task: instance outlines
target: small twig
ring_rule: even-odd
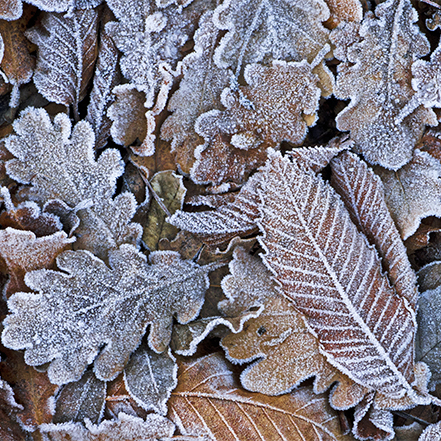
[[[142,179],[148,188],[151,193],[153,197],[160,207],[168,217],[171,217],[171,214],[168,209],[152,187],[148,179],[139,171]]]
[[[421,424],[425,426],[429,426],[431,423],[428,422],[415,416],[408,414],[402,411],[392,411],[392,413],[396,415],[406,419],[410,419]]]

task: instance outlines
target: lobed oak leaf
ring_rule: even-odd
[[[120,413],[117,420],[112,421],[106,420],[97,426],[86,420],[85,428],[81,423],[49,424],[44,424],[40,427],[40,431],[46,436],[49,441],[151,441],[158,441],[171,437],[175,430],[175,426],[167,419],[156,414],[151,414],[147,415],[145,420],[141,418],[123,413]]]
[[[167,402],[170,396],[171,392],[177,385],[177,367],[175,360],[170,350],[158,354],[142,344],[132,355],[124,371],[124,383],[128,392],[138,405],[146,410],[152,410],[163,415],[167,414]]]
[[[441,175],[441,162],[427,153],[416,150],[413,155],[409,163],[396,172],[391,171],[378,167],[374,168],[375,173],[380,176],[383,183],[387,205],[404,241],[417,231],[422,218],[430,216],[441,216],[441,205],[440,201],[441,185],[439,178]]]
[[[12,349],[25,349],[25,363],[35,366],[50,362],[48,373],[50,380],[57,385],[80,379],[87,365],[94,361],[94,372],[99,379],[106,381],[115,378],[128,362],[130,354],[138,347],[149,323],[150,329],[148,341],[151,348],[158,352],[164,351],[170,340],[174,315],[180,323],[188,322],[196,317],[204,301],[204,294],[209,285],[207,273],[213,269],[213,264],[201,267],[191,261],[182,261],[176,252],[155,252],[150,255],[151,266],[147,264],[145,256],[130,245],[123,245],[109,252],[110,268],[102,261],[87,251],[67,251],[57,257],[57,265],[64,272],[45,270],[31,272],[26,275],[25,281],[30,288],[38,293],[16,293],[9,300],[8,306],[12,314],[5,319],[2,340],[4,345]]]
[[[218,352],[198,359],[180,363],[178,374],[178,384],[169,401],[169,411],[170,419],[175,422],[182,434],[204,436],[210,440],[224,440],[231,439],[249,441],[266,439],[274,441],[297,438],[311,440],[349,440],[353,438],[342,434],[337,414],[330,408],[325,395],[315,395],[311,387],[303,387],[291,394],[275,397],[242,391],[229,365]]]
[[[98,379],[92,371],[87,371],[79,381],[69,383],[65,385],[57,392],[55,404],[55,411],[52,422],[56,424],[70,422],[83,422],[86,418],[95,424],[99,423],[103,416],[106,394],[106,383]]]
[[[355,406],[363,397],[367,391],[328,364],[324,356],[320,353],[317,339],[306,328],[302,314],[298,313],[290,302],[278,292],[269,272],[259,258],[250,256],[240,248],[234,251],[234,259],[230,264],[230,274],[222,280],[222,288],[228,300],[219,303],[219,310],[227,315],[236,316],[244,310],[263,306],[264,310],[259,315],[248,320],[244,329],[235,330],[221,340],[221,346],[226,352],[227,358],[235,363],[254,362],[243,371],[240,377],[242,386],[248,390],[269,395],[279,395],[293,390],[305,379],[315,376],[314,385],[314,393],[321,393],[337,382],[332,391],[330,402],[333,408],[349,408]]]
[[[413,346],[415,327],[415,316],[405,299],[398,297],[381,270],[381,263],[374,249],[369,246],[365,236],[358,232],[342,202],[332,188],[315,175],[273,152],[265,167],[261,194],[262,202],[259,208],[261,215],[259,226],[264,235],[259,239],[266,252],[262,258],[269,269],[273,272],[282,292],[305,317],[306,326],[318,339],[321,351],[330,363],[359,384],[393,398],[400,398],[406,394],[422,404],[430,402],[430,398],[421,396],[413,388],[414,383]]]
[[[60,231],[48,236],[38,237],[31,231],[23,231],[14,229],[9,227],[0,231],[0,255],[4,261],[8,270],[9,279],[4,291],[6,298],[10,297],[14,292],[21,291],[29,291],[24,282],[25,274],[34,270],[46,268],[55,268],[55,258],[64,251],[70,248],[76,238],[68,238],[67,234]]]
[[[47,113],[42,109],[27,108],[13,125],[17,135],[10,136],[6,142],[8,150],[17,158],[6,162],[7,173],[14,179],[21,183],[32,183],[33,197],[42,202],[58,199],[64,202],[73,210],[76,206],[81,223],[76,233],[79,236],[75,246],[93,251],[96,255],[105,258],[108,250],[116,247],[123,242],[136,243],[141,233],[139,224],[129,223],[136,210],[136,201],[131,193],[124,193],[112,199],[117,179],[123,172],[123,166],[119,152],[114,149],[107,149],[95,162],[94,155],[94,133],[89,123],[82,121],[76,125],[72,133],[70,120],[63,114],[58,114],[52,124]]]
[[[237,77],[245,65],[275,59],[281,59],[298,62],[305,60],[310,64],[321,53],[328,40],[329,31],[321,24],[329,18],[329,10],[324,1],[318,0],[286,2],[285,0],[256,0],[252,2],[242,0],[234,2],[229,0],[217,7],[213,19],[214,23],[219,29],[227,31],[215,53],[214,60],[219,67],[225,68],[232,67],[235,71]],[[332,93],[333,77],[328,68],[321,61],[314,72],[320,77],[323,93],[326,97]]]
[[[331,185],[340,195],[354,222],[364,234],[372,245],[374,244],[380,256],[391,283],[395,288],[398,294],[406,299],[415,311],[418,295],[418,290],[416,284],[416,275],[410,264],[405,247],[386,204],[382,182],[366,164],[353,154],[345,152],[331,161],[332,176]]]
[[[389,0],[376,7],[375,16],[366,14],[360,29],[361,42],[356,42],[348,49],[348,59],[339,66],[334,96],[341,99],[351,99],[350,105],[337,115],[337,129],[351,132],[351,138],[356,142],[356,151],[362,153],[369,163],[378,164],[388,169],[397,170],[411,160],[414,147],[421,136],[425,125],[436,125],[437,121],[434,112],[421,106],[400,122],[397,118],[414,94],[411,84],[411,64],[429,51],[428,41],[415,24],[417,15],[409,0]]]
[[[167,108],[169,112],[174,112],[164,122],[161,127],[161,137],[166,140],[172,140],[172,151],[176,151],[182,171],[188,173],[194,160],[193,155],[197,146],[203,143],[203,139],[194,131],[194,125],[198,117],[209,110],[222,107],[220,100],[221,92],[228,86],[232,72],[228,69],[217,67],[212,58],[218,39],[219,31],[212,22],[212,11],[204,14],[200,20],[199,27],[194,36],[195,44],[194,51],[183,59],[181,66],[183,77],[179,85],[179,89],[170,98]],[[184,150],[185,154],[180,152]]]
[[[41,22],[41,27],[34,27],[26,32],[27,38],[38,46],[38,55],[37,64],[34,75],[34,82],[39,92],[50,101],[67,106],[72,105],[76,119],[78,121],[78,104],[85,96],[88,84],[92,76],[98,50],[97,43],[97,35],[98,13],[94,8],[84,10],[76,10],[71,13],[64,14],[52,13],[45,13]]]

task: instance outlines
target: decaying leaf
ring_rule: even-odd
[[[143,223],[144,232],[143,237],[144,243],[153,251],[158,249],[159,240],[162,238],[173,239],[176,235],[178,231],[176,227],[166,221],[167,216],[174,213],[178,210],[182,210],[186,189],[183,184],[183,177],[177,175],[172,171],[162,171],[154,175],[149,183],[155,193],[155,198],[152,199],[145,223]],[[155,199],[159,198],[161,204]],[[168,212],[164,212],[164,207]]]
[[[92,423],[96,424],[100,422],[103,416],[106,394],[106,383],[96,378],[95,374],[91,371],[87,371],[79,381],[69,383],[61,388],[56,397],[55,413],[53,419],[53,423],[78,422],[83,422],[87,417]]]
[[[366,164],[355,155],[345,152],[331,162],[332,174],[331,184],[342,197],[344,203],[350,214],[353,221],[360,229],[368,239],[371,244],[375,244],[377,250],[383,262],[391,283],[396,289],[397,293],[407,299],[415,311],[418,294],[415,273],[411,267],[408,259],[406,250],[386,204],[382,182]]]
[[[397,297],[388,280],[381,272],[381,264],[378,256],[352,222],[342,202],[329,185],[310,172],[304,171],[295,164],[275,152],[270,155],[262,182],[260,227],[264,234],[260,241],[267,253],[262,258],[274,275],[284,293],[305,316],[307,326],[318,338],[321,350],[329,362],[358,383],[393,398],[399,398],[406,395],[421,403],[427,402],[428,398],[419,397],[412,387],[414,383],[413,347],[415,324],[415,316],[405,299]]]
[[[31,28],[25,35],[38,46],[38,56],[36,69],[34,75],[34,82],[41,94],[50,101],[67,106],[72,105],[78,121],[78,103],[84,98],[87,86],[92,75],[98,50],[97,45],[97,34],[98,12],[92,8],[84,10],[76,10],[71,14],[46,13],[41,23],[42,28]]]
[[[440,179],[441,173],[441,162],[425,152],[416,149],[410,162],[399,170],[395,172],[378,167],[374,169],[377,175],[379,175],[383,183],[387,205],[404,241],[416,231],[420,224],[422,218],[430,216],[441,216],[441,183]]]
[[[29,291],[24,282],[24,278],[26,273],[34,270],[46,268],[55,268],[55,258],[62,252],[70,248],[76,238],[68,238],[66,233],[62,232],[57,232],[51,235],[37,238],[33,232],[17,230],[9,227],[0,231],[0,255],[5,262],[9,273],[9,280],[5,288],[5,294],[7,298],[16,291]]]
[[[9,300],[9,310],[13,313],[6,319],[2,340],[4,345],[13,349],[25,349],[25,361],[32,366],[51,362],[47,373],[54,384],[62,384],[79,379],[90,362],[94,359],[94,372],[99,379],[106,381],[115,378],[125,367],[131,354],[138,346],[150,323],[149,346],[157,352],[164,352],[170,340],[174,315],[180,323],[185,323],[195,318],[203,304],[205,291],[209,285],[207,274],[214,266],[201,267],[190,261],[182,261],[176,252],[157,252],[150,255],[151,266],[147,264],[146,257],[130,245],[121,245],[119,249],[108,252],[110,267],[87,251],[67,251],[56,258],[58,267],[66,273],[44,270],[28,273],[25,278],[26,284],[37,293],[16,293]]]
[[[194,52],[185,57],[182,62],[183,76],[178,89],[169,100],[168,109],[172,113],[161,126],[161,138],[172,141],[172,150],[176,152],[179,163],[184,172],[190,172],[190,165],[194,160],[194,151],[197,146],[203,143],[203,139],[194,130],[194,125],[198,117],[209,110],[222,108],[220,97],[221,93],[228,85],[232,72],[227,69],[217,67],[213,60],[212,55],[218,39],[219,31],[212,22],[212,12],[208,12],[201,17],[200,26],[194,37],[195,43]],[[180,152],[185,149],[186,154]]]
[[[334,93],[338,99],[351,99],[350,105],[341,112],[336,119],[338,130],[351,131],[351,138],[355,141],[357,151],[362,153],[369,163],[378,164],[388,169],[397,170],[411,160],[413,150],[423,131],[425,124],[436,125],[437,121],[434,112],[421,106],[401,122],[397,119],[401,111],[415,93],[411,86],[411,66],[414,61],[429,51],[428,41],[415,24],[417,15],[409,0],[389,0],[376,7],[375,16],[367,13],[360,28],[361,43],[357,39],[347,52],[348,60],[339,65],[337,80]]]
[[[223,68],[232,67],[238,76],[242,68],[247,64],[276,59],[281,59],[289,61],[298,61],[305,60],[310,64],[323,49],[328,40],[329,31],[321,24],[329,18],[329,10],[323,0],[315,0],[286,2],[286,0],[274,0],[236,1],[228,0],[217,8],[213,19],[214,23],[220,29],[228,31],[221,41],[216,51],[214,59],[218,66]],[[332,94],[333,76],[323,63],[316,69],[321,81],[321,85],[325,96]]]
[[[167,419],[156,414],[148,414],[145,420],[138,417],[120,413],[117,420],[111,421],[104,421],[98,425],[94,425],[89,421],[86,420],[85,427],[79,423],[53,424],[45,424],[40,427],[41,432],[47,436],[49,441],[151,441],[158,441],[172,436],[175,430],[174,424]]]
[[[0,378],[0,435],[3,441],[22,441],[24,437],[22,430],[15,417],[15,411],[23,408],[15,400],[13,391],[8,383]]]
[[[158,354],[142,344],[133,354],[124,371],[124,382],[127,390],[130,395],[141,408],[148,410],[153,410],[163,415],[167,414],[167,402],[170,396],[171,391],[176,387],[177,383],[176,375],[177,371],[177,367],[175,360],[170,351]]]
[[[219,308],[225,315],[235,316],[244,309],[264,305],[264,309],[257,318],[252,318],[246,322],[246,327],[238,333],[231,333],[222,339],[221,344],[230,360],[236,363],[255,361],[243,371],[240,378],[242,386],[251,391],[272,395],[279,395],[290,391],[298,386],[305,379],[315,376],[314,393],[322,393],[335,382],[339,383],[333,389],[330,402],[334,408],[347,408],[355,406],[363,397],[367,390],[334,369],[320,352],[317,340],[305,327],[303,315],[296,311],[292,303],[279,293],[269,271],[265,267],[261,260],[249,255],[239,248],[234,251],[234,259],[230,265],[231,274],[222,279],[222,288],[228,300],[219,303]]]
[[[171,418],[183,434],[204,436],[213,441],[233,439],[242,441],[269,440],[275,441],[296,438],[310,441],[321,440],[348,440],[352,439],[342,434],[337,414],[330,408],[325,395],[315,395],[310,387],[303,387],[291,394],[274,397],[242,391],[230,367],[218,352],[195,360],[181,363],[178,373],[178,386],[172,393],[169,403]]]
[[[136,202],[132,194],[124,193],[112,199],[117,179],[123,172],[123,166],[119,152],[113,149],[106,149],[95,162],[94,155],[94,133],[88,122],[80,121],[71,133],[71,122],[65,114],[58,114],[52,123],[47,113],[42,109],[28,108],[14,124],[16,135],[9,137],[7,141],[7,148],[17,159],[9,160],[6,165],[7,173],[19,182],[33,185],[34,197],[43,203],[55,199],[63,201],[73,210],[78,211],[78,216],[81,220],[80,228],[75,232],[79,236],[76,242],[77,247],[93,251],[97,255],[105,258],[108,250],[124,242],[136,243],[141,233],[140,225],[129,222],[136,210]]]

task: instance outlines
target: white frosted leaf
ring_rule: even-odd
[[[421,435],[418,439],[418,441],[437,441],[441,440],[441,422],[439,422],[435,424],[432,424],[425,429],[421,434]]]
[[[68,106],[72,104],[77,118],[78,116],[78,103],[84,98],[89,81],[92,75],[97,53],[97,35],[98,13],[95,9],[77,10],[71,14],[45,13],[40,26],[31,29],[26,32],[26,37],[38,46],[38,53],[37,64],[33,78],[38,91],[46,98],[51,101]]]
[[[337,46],[336,55],[341,57],[345,61],[339,65],[335,93],[336,98],[352,100],[349,105],[336,117],[337,129],[350,132],[357,151],[362,153],[369,163],[378,164],[389,169],[397,170],[411,160],[413,150],[423,131],[426,124],[437,125],[437,120],[432,110],[420,107],[402,121],[397,119],[401,111],[415,93],[411,85],[411,64],[429,51],[428,41],[415,24],[418,17],[409,0],[389,0],[377,6],[374,14],[366,14],[359,31],[361,39],[348,47],[345,38],[335,42]]]
[[[152,410],[163,415],[167,415],[167,402],[170,396],[171,391],[176,387],[177,383],[176,372],[177,374],[177,366],[174,358],[171,354],[170,350],[158,354],[142,344],[133,354],[124,370],[124,381],[126,388],[130,395],[138,405],[147,410]]]
[[[90,250],[104,258],[108,250],[125,242],[136,243],[141,233],[141,227],[137,224],[129,223],[136,209],[136,202],[132,194],[124,193],[112,200],[117,178],[123,173],[123,165],[119,152],[114,149],[108,149],[99,156],[97,161],[94,157],[94,134],[89,122],[80,121],[71,132],[70,119],[64,114],[57,114],[53,124],[45,110],[27,108],[14,123],[15,135],[10,136],[6,142],[8,150],[17,158],[8,161],[6,165],[7,173],[20,183],[32,184],[33,197],[42,203],[55,199],[61,200],[73,209],[79,205],[78,217],[82,220],[77,233],[82,233],[75,245]]]
[[[138,347],[149,323],[150,329],[148,341],[151,348],[158,352],[164,351],[170,340],[174,315],[179,323],[186,323],[196,317],[204,301],[204,294],[209,284],[207,274],[214,266],[200,267],[191,261],[182,261],[176,252],[166,251],[151,253],[151,265],[147,264],[145,256],[130,245],[121,245],[119,249],[109,252],[110,268],[102,261],[87,251],[65,252],[56,259],[58,267],[65,272],[42,270],[28,273],[25,280],[28,286],[37,293],[16,293],[8,300],[11,313],[6,320],[2,340],[4,345],[13,349],[25,349],[25,363],[35,366],[50,362],[48,373],[52,383],[63,384],[80,378],[88,364],[94,361],[94,371],[98,378],[107,381],[115,378],[126,366],[131,353]]]
[[[317,336],[322,351],[329,362],[359,384],[395,398],[408,395],[417,401],[431,400],[418,396],[414,391],[413,352],[415,325],[415,317],[406,300],[398,297],[386,277],[382,275],[380,261],[374,249],[369,246],[365,237],[358,232],[342,202],[333,189],[317,176],[300,168],[278,154],[272,153],[266,166],[262,186],[259,225],[264,235],[260,240],[266,251],[263,260],[275,276],[282,293],[290,299],[297,310],[305,314],[307,327]]]

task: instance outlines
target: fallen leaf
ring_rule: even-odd
[[[330,18],[324,23],[328,28],[333,29],[337,26],[342,22],[353,22],[351,21],[359,22],[363,19],[363,12],[362,5],[360,0],[346,0],[342,1],[334,0],[325,0],[326,3],[330,11]]]
[[[418,439],[418,441],[437,441],[441,440],[440,432],[441,430],[441,422],[439,422],[435,424],[432,424],[426,428]]]
[[[420,269],[417,273],[418,279],[418,283],[422,292],[429,290],[433,290],[437,288],[441,285],[441,262],[435,261],[426,265]]]
[[[0,378],[0,435],[3,441],[22,441],[25,439],[25,435],[22,430],[15,417],[15,412],[23,408],[15,400],[13,391],[9,384]]]

